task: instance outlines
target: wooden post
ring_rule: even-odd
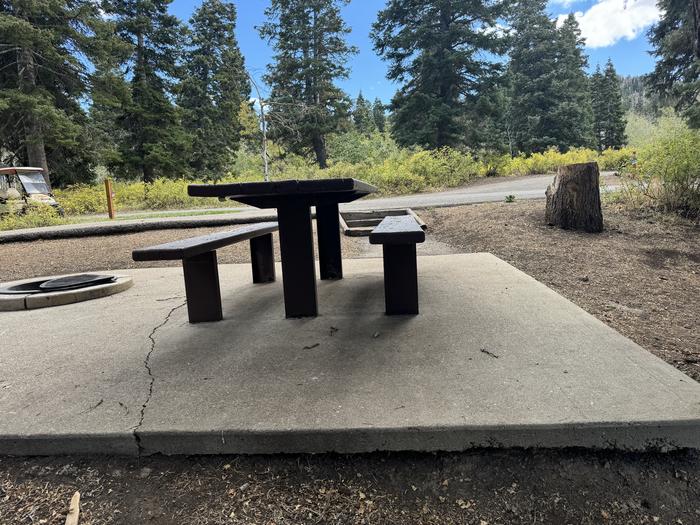
[[[114,195],[112,188],[112,184],[110,179],[105,179],[104,181],[107,201],[107,205],[108,213],[110,219],[115,219],[115,211],[113,199]]]
[[[587,232],[601,232],[603,228],[603,220],[600,197],[599,176],[599,170],[596,162],[573,164],[560,167],[554,181],[546,190],[546,220],[548,224],[567,229],[583,230]]]

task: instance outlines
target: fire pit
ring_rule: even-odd
[[[125,290],[131,287],[133,283],[130,277],[111,274],[78,274],[74,275],[46,277],[8,283],[0,286],[0,311],[23,310],[62,305],[94,299],[114,294]]]

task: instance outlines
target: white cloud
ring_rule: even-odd
[[[584,12],[578,10],[575,14],[581,28],[582,35],[586,40],[586,45],[590,48],[598,48],[612,46],[622,39],[633,40],[649,26],[659,19],[660,13],[655,0],[600,0]],[[558,23],[562,22],[566,15],[559,15]]]

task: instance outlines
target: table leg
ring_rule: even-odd
[[[330,203],[332,204],[316,205],[317,233],[319,254],[320,274],[322,280],[327,280],[342,279],[343,275],[342,268],[341,240],[340,235],[338,203]]]
[[[294,203],[278,207],[278,217],[285,309],[287,318],[318,316],[312,227],[310,206],[302,204]]]

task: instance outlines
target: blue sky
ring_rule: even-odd
[[[653,67],[653,58],[648,55],[649,45],[646,36],[646,29],[659,16],[654,0],[550,0],[549,9],[553,18],[574,12],[579,19],[583,33],[589,44],[587,51],[592,69],[598,62],[602,66],[610,57],[620,75],[635,75],[649,72]],[[370,27],[384,3],[379,0],[353,0],[343,10],[343,17],[352,30],[348,40],[361,51],[350,61],[351,77],[339,84],[354,98],[361,90],[366,97],[372,99],[378,97],[388,103],[397,87],[385,78],[387,66],[374,52],[369,37]],[[249,70],[256,78],[260,78],[271,59],[272,52],[265,42],[261,40],[255,28],[264,22],[264,10],[269,2],[265,0],[239,0],[234,2],[238,10],[237,36]],[[174,0],[169,10],[184,21],[188,20],[194,9],[202,2],[195,0]]]

